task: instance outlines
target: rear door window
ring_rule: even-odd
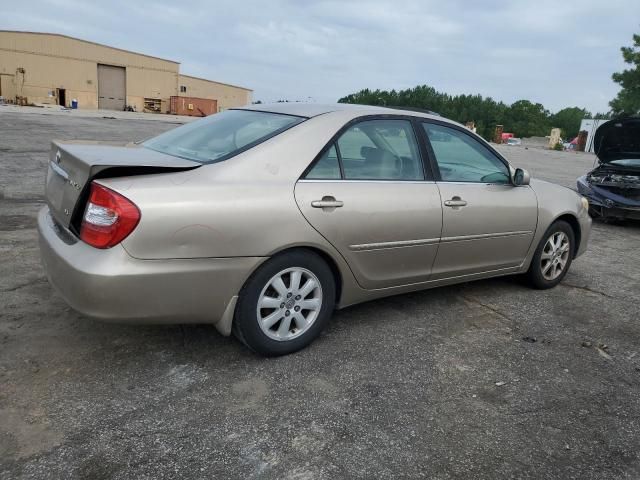
[[[341,176],[338,157],[335,145],[332,145],[320,158],[311,169],[306,176],[307,179],[312,179],[339,180]]]
[[[336,179],[340,178],[340,162],[342,165],[344,180],[424,180],[424,172],[416,138],[410,121],[397,119],[364,120],[348,128],[316,163],[307,174],[306,179],[327,178]]]
[[[416,140],[411,122],[404,120],[381,120],[364,121],[356,124],[351,127],[338,139],[337,143],[343,166],[345,179],[360,180],[424,180],[424,174]]]

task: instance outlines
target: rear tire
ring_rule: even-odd
[[[535,252],[529,269],[526,275],[530,284],[535,288],[540,289],[547,289],[552,288],[562,281],[570,268],[575,250],[575,236],[572,228],[567,222],[560,220],[553,223],[544,234]]]
[[[273,257],[261,266],[247,281],[240,293],[233,323],[233,333],[243,343],[253,351],[266,356],[275,356],[289,354],[304,348],[316,338],[328,323],[335,305],[335,281],[331,270],[324,260],[313,252],[302,250],[295,250]]]

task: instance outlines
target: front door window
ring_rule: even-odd
[[[483,183],[506,184],[510,183],[509,171],[507,166],[502,161],[480,142],[469,135],[457,129],[436,124],[422,123],[434,152],[442,180],[446,182],[468,182]]]

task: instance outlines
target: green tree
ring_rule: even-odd
[[[541,103],[533,103],[527,100],[520,100],[513,103],[507,112],[504,123],[505,131],[511,131],[518,137],[544,136],[548,134],[551,128],[550,118],[550,114]]]
[[[484,98],[480,95],[463,95],[453,96],[437,91],[432,87],[425,85],[421,85],[409,89],[397,91],[393,90],[387,91],[364,89],[358,92],[346,96],[338,100],[341,103],[350,103],[396,107],[409,107],[429,110],[462,123],[474,120],[478,133],[487,139],[492,139],[496,123],[501,123],[508,106],[501,102],[497,102],[490,97]]]
[[[621,51],[625,62],[633,67],[626,69],[622,72],[617,72],[612,75],[612,79],[622,87],[615,99],[610,102],[613,115],[640,115],[640,34],[633,34],[634,45],[631,47],[622,47]]]
[[[563,109],[552,115],[551,121],[554,127],[561,128],[563,137],[571,139],[577,136],[582,119],[588,118],[592,118],[591,113],[585,109],[577,107],[569,107]]]

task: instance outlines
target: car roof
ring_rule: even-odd
[[[361,113],[362,115],[389,114],[407,115],[445,120],[437,114],[406,109],[388,107],[341,103],[329,104],[306,103],[300,102],[281,102],[272,104],[254,104],[242,107],[242,109],[285,114],[300,116],[309,118],[332,112],[341,111],[348,111],[354,113]]]

